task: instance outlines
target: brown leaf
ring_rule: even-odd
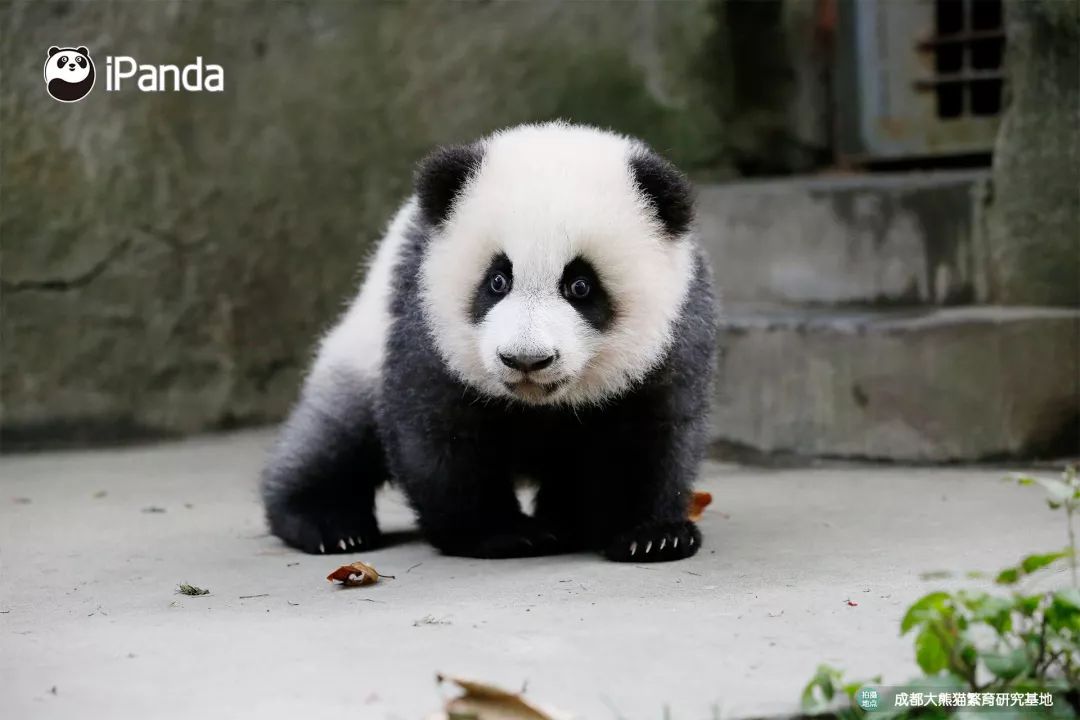
[[[369,564],[358,561],[353,563],[339,567],[326,577],[329,582],[340,581],[345,587],[353,587],[374,584],[382,577],[393,579],[394,576],[381,575]]]
[[[443,713],[435,717],[441,720],[501,720],[560,720],[564,717],[538,707],[526,700],[521,693],[510,692],[488,684],[457,677],[437,674],[437,681],[454,683],[465,693],[447,702]]]
[[[700,519],[704,510],[712,501],[711,493],[703,491],[694,491],[689,504],[688,513],[688,519],[695,522]]]

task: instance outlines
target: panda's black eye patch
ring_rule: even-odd
[[[486,269],[474,294],[470,310],[470,318],[474,324],[480,323],[491,309],[502,299],[510,293],[513,283],[512,263],[506,255],[500,253],[493,258]]]
[[[59,67],[62,67],[67,64],[68,60],[67,55],[63,55],[59,58],[57,63]]]
[[[85,67],[86,63],[85,59],[83,57],[79,56],[75,58],[77,63],[80,67]]]
[[[582,317],[585,321],[598,330],[605,330],[615,318],[615,309],[613,301],[603,286],[593,266],[586,259],[578,257],[565,266],[560,283],[560,290],[563,296]]]

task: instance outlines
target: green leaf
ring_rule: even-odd
[[[1026,574],[1030,574],[1057,561],[1058,560],[1067,557],[1071,554],[1068,550],[1050,553],[1031,555],[1024,558],[1021,563],[1021,567]]]
[[[901,623],[901,635],[905,634],[916,626],[924,623],[930,618],[941,614],[951,599],[950,595],[945,592],[935,592],[924,596],[910,606]]]
[[[1025,650],[1021,648],[1007,653],[983,653],[982,658],[988,670],[1000,679],[1008,681],[1013,679],[1026,672],[1029,668],[1029,659]]]
[[[818,714],[827,710],[837,691],[837,686],[842,684],[843,672],[826,664],[820,664],[814,675],[805,687],[802,694],[801,703],[803,711],[808,714]]]
[[[1056,631],[1080,635],[1080,591],[1075,588],[1070,588],[1053,593],[1049,608],[1045,609],[1046,623]],[[1080,650],[1079,643],[1073,643],[1074,650]]]
[[[970,668],[974,668],[977,664],[978,658],[978,652],[974,644],[967,642],[961,649],[959,655],[960,658],[965,665]]]
[[[947,666],[948,654],[939,636],[932,627],[924,627],[917,636],[915,641],[916,661],[921,669],[928,675],[935,675]]]
[[[1080,589],[1074,588],[1070,588],[1058,591],[1054,594],[1054,601],[1070,608],[1080,611]]]
[[[931,571],[920,573],[920,579],[924,581],[947,579],[953,577],[954,573],[947,570],[938,570],[936,571]]]
[[[978,603],[969,606],[973,611],[973,620],[989,624],[1000,636],[1012,628],[1012,613],[1017,602],[1012,599],[979,593]]]
[[[1059,504],[1072,499],[1076,496],[1076,490],[1067,483],[1055,479],[1030,476],[1014,475],[1013,477],[1019,485],[1029,485],[1036,484],[1043,488],[1047,495],[1048,502],[1050,501]]]
[[[1043,597],[1040,593],[1035,595],[1017,597],[1015,606],[1018,612],[1027,617],[1032,617],[1042,602]]]
[[[1016,584],[1022,577],[1033,573],[1063,558],[1070,557],[1073,551],[1068,548],[1064,550],[1048,553],[1031,555],[1023,558],[1020,565],[1002,570],[995,579],[996,584],[1009,585]]]
[[[1021,569],[1017,567],[1013,567],[1001,571],[995,579],[996,584],[1009,585],[1015,584],[1019,581]]]

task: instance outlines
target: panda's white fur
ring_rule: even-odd
[[[628,160],[645,149],[634,139],[589,127],[551,123],[521,126],[494,134],[483,142],[483,163],[456,199],[453,212],[432,239],[422,267],[421,291],[432,338],[448,366],[468,385],[488,395],[538,403],[600,403],[645,377],[663,357],[671,340],[670,329],[686,297],[694,254],[690,238],[669,238],[634,181]],[[360,292],[341,323],[324,339],[311,381],[339,372],[349,372],[378,391],[395,264],[407,230],[418,211],[415,196],[400,209],[376,250]],[[579,255],[592,259],[618,310],[613,325],[601,333],[592,328],[563,300],[558,284],[565,265]],[[478,326],[469,319],[469,301],[491,256],[506,253],[514,264],[514,293],[494,307]],[[520,395],[507,388],[523,375],[499,362],[499,354],[559,354],[553,365],[532,375],[538,383],[561,383],[551,394]]]
[[[416,198],[412,196],[396,213],[367,265],[360,291],[339,322],[323,339],[308,381],[310,387],[317,392],[323,379],[340,375],[378,391],[385,352],[385,340],[390,327],[389,297],[394,279],[393,272],[410,223],[414,221],[417,208]]]

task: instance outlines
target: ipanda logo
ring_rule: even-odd
[[[89,93],[95,83],[95,67],[85,46],[74,48],[62,48],[53,46],[49,48],[44,70],[45,81],[48,93],[56,100],[67,103],[79,101]]]
[[[106,56],[106,92],[125,90],[125,82],[135,78],[135,88],[142,92],[192,91],[222,92],[224,88],[224,71],[220,65],[205,63],[200,55],[192,63],[184,66],[139,64],[134,58],[126,56]],[[95,83],[95,66],[86,47],[66,48],[51,46],[48,51],[45,67],[45,79],[48,93],[56,100],[67,103],[79,101],[88,95]]]

